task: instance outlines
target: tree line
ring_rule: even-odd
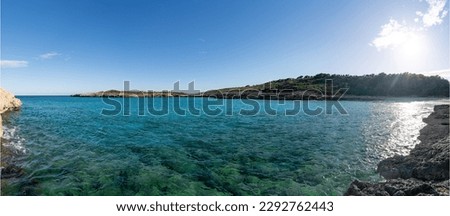
[[[268,91],[271,89],[290,89],[296,91],[301,91],[315,89],[324,92],[325,90],[325,80],[329,79],[333,80],[333,89],[348,88],[347,95],[368,96],[394,96],[399,97],[406,96],[429,97],[449,97],[449,81],[438,76],[425,76],[421,74],[415,74],[406,72],[399,74],[391,74],[381,73],[376,75],[372,74],[359,76],[355,75],[342,75],[321,73],[313,76],[300,76],[296,78],[281,79],[269,82],[260,85],[250,86],[264,91]],[[329,85],[326,89],[331,89]]]

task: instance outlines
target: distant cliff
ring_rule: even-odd
[[[8,92],[1,88],[0,89],[0,138],[2,137],[3,133],[2,125],[2,121],[1,114],[2,114],[7,111],[19,110],[22,104],[20,100],[16,98],[15,97],[14,95]]]

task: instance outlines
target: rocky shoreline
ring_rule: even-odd
[[[14,95],[1,88],[0,89],[0,141],[3,134],[2,124],[2,120],[1,115],[6,112],[8,111],[12,111],[19,110],[22,104],[20,100],[16,98],[15,97]]]
[[[362,182],[358,180],[353,181],[344,195],[357,196],[402,196],[406,195],[410,196],[423,195],[449,195],[449,165],[450,161],[449,116],[449,105],[438,105],[434,107],[434,112],[422,121],[428,124],[420,131],[419,139],[421,142],[406,156],[395,156],[381,161],[378,165],[377,172],[387,180],[385,182],[375,183]]]
[[[260,91],[240,91],[237,89],[225,91],[214,90],[193,94],[189,94],[181,92],[168,91],[162,92],[149,92],[134,90],[136,91],[124,91],[114,90],[102,91],[87,93],[81,93],[70,95],[72,97],[126,97],[124,98],[132,97],[139,98],[143,97],[147,98],[158,97],[209,97],[224,99],[239,99],[272,100],[331,100],[354,101],[380,101],[394,99],[410,98],[431,99],[441,99],[444,97],[401,97],[379,96],[344,95],[322,95],[320,92],[308,91],[280,92]]]
[[[2,115],[10,111],[15,111],[19,110],[22,104],[23,103],[12,94],[8,92],[1,88],[0,89],[0,152],[1,156],[0,163],[0,178],[4,178],[8,176],[8,172],[9,173],[13,172],[10,170],[17,170],[16,166],[12,166],[6,161],[8,161],[12,154],[10,149],[5,147],[3,144],[4,140],[3,139]],[[3,187],[3,185],[0,186],[1,187]]]

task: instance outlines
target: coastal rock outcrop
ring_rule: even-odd
[[[434,107],[434,112],[423,121],[428,124],[420,132],[419,140],[422,141],[406,156],[395,156],[381,161],[378,165],[377,172],[386,179],[386,182],[376,183],[369,183],[356,180],[352,182],[348,190],[344,195],[437,195],[449,195],[449,169],[450,159],[449,116],[449,105],[439,105]]]
[[[2,125],[2,121],[1,114],[2,114],[7,111],[19,110],[22,104],[23,103],[12,94],[1,88],[0,89],[0,138],[2,137],[3,133]]]

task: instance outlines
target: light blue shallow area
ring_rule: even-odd
[[[376,181],[380,178],[375,172],[378,161],[395,154],[407,154],[418,142],[419,130],[425,125],[421,120],[432,112],[434,104],[447,103],[449,101],[401,99],[382,101],[346,101],[340,102],[347,112],[345,116],[334,109],[332,114],[308,115],[302,112],[294,116],[284,116],[284,111],[293,107],[293,100],[282,104],[272,101],[271,105],[279,112],[275,115],[270,115],[260,110],[256,115],[239,115],[238,110],[251,107],[247,103],[237,100],[224,100],[220,102],[233,104],[212,106],[230,112],[212,116],[203,113],[179,115],[173,111],[174,98],[153,98],[156,108],[167,100],[170,108],[167,115],[155,116],[145,112],[143,116],[138,115],[138,98],[132,98],[130,116],[124,116],[123,112],[114,116],[101,115],[102,109],[112,109],[111,105],[105,104],[101,98],[22,96],[23,108],[18,112],[10,113],[4,120],[6,147],[15,149],[17,154],[12,163],[22,169],[20,177],[3,179],[2,195],[342,195],[353,179]],[[201,107],[203,99],[179,98],[181,106],[186,107],[190,99],[197,107]],[[325,108],[325,101],[309,101],[310,108]],[[262,106],[268,101],[252,101]],[[149,102],[144,100],[145,109]]]

